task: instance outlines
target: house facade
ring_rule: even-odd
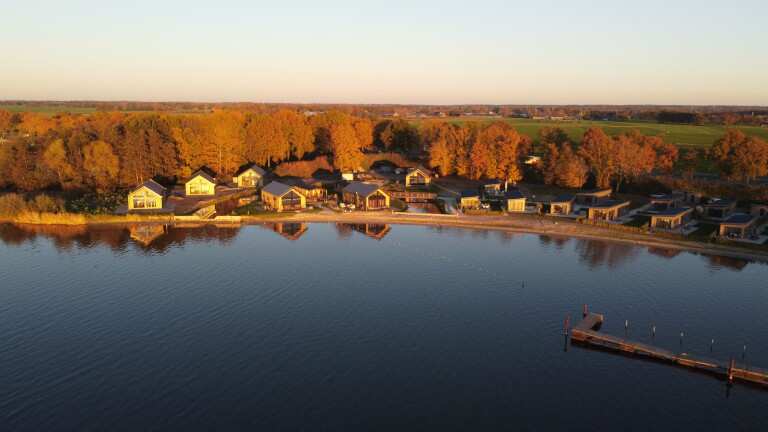
[[[605,221],[610,221],[618,219],[624,215],[629,211],[630,203],[629,201],[622,201],[611,200],[607,201],[603,201],[597,204],[586,207],[586,216],[588,220]]]
[[[425,169],[421,168],[412,168],[408,170],[405,176],[405,184],[406,188],[411,187],[423,187],[428,186],[431,182],[432,177],[432,173]]]
[[[740,239],[748,238],[757,234],[757,225],[758,217],[753,215],[745,214],[734,214],[730,216],[719,225],[719,235],[725,237]]]
[[[353,182],[342,189],[342,201],[348,205],[354,205],[356,209],[363,210],[381,210],[390,208],[390,196],[381,189],[377,184],[361,182]]]
[[[211,196],[215,195],[216,179],[210,174],[202,170],[199,170],[194,173],[185,184],[185,196]]]
[[[286,211],[298,211],[306,208],[306,197],[294,187],[278,182],[273,181],[263,188],[261,192],[261,197],[265,207],[271,210],[279,212]]]
[[[264,169],[255,164],[251,164],[243,167],[237,171],[233,177],[233,183],[240,188],[256,188],[263,187],[264,179],[266,172]]]
[[[507,192],[505,196],[506,202],[506,211],[513,213],[520,213],[525,212],[526,202],[526,197],[522,193],[517,190],[513,190]]]
[[[675,207],[659,211],[656,213],[650,214],[650,218],[649,227],[656,229],[664,229],[669,230],[678,228],[686,224],[691,219],[693,212],[692,208],[681,207],[673,208]]]
[[[475,210],[480,208],[481,202],[480,198],[479,193],[471,190],[466,190],[461,192],[459,197],[457,199],[457,204],[461,210]]]
[[[139,210],[158,210],[163,208],[165,199],[167,192],[165,188],[153,180],[148,180],[130,191],[128,195],[128,211]]]

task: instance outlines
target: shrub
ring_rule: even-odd
[[[64,205],[63,200],[49,196],[45,194],[40,194],[35,196],[33,200],[28,203],[29,210],[40,212],[47,213],[61,213],[64,209]]]
[[[275,170],[275,174],[282,176],[293,176],[303,178],[312,177],[317,170],[325,170],[330,172],[334,172],[334,169],[325,156],[320,156],[312,160],[288,162],[280,164]]]
[[[0,196],[0,216],[14,217],[27,210],[27,204],[25,200],[21,195],[14,193],[8,193]]]

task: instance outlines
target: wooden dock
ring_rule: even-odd
[[[582,320],[570,330],[571,339],[572,343],[625,354],[675,365],[692,369],[722,378],[731,383],[735,381],[741,381],[768,387],[768,371],[738,363],[732,359],[729,363],[683,353],[677,353],[650,345],[601,333],[599,329],[604,320],[603,314],[585,312]]]

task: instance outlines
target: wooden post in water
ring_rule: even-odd
[[[733,357],[732,357],[729,364],[728,373],[728,384],[730,385],[732,384],[734,379],[734,375],[733,371],[735,366],[735,361]]]
[[[588,306],[589,305],[585,304],[583,306],[583,317],[586,317],[588,314]]]
[[[565,319],[564,324],[563,334],[566,336],[568,336],[570,327],[570,315],[567,315]]]

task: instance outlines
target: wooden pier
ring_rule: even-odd
[[[571,339],[572,343],[625,354],[675,365],[692,369],[722,378],[731,383],[735,381],[741,381],[768,387],[768,371],[738,363],[732,359],[729,363],[683,353],[677,353],[650,345],[605,334],[598,332],[604,320],[603,315],[587,312],[585,307],[583,319],[570,330]],[[566,333],[568,329],[566,320]]]

